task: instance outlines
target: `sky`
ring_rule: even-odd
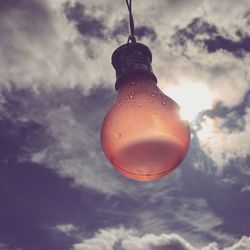
[[[125,0],[71,0],[0,0],[0,183],[0,250],[199,250],[250,250],[250,40],[250,0],[157,0],[133,1],[136,40],[145,44],[151,49],[153,56],[153,68],[158,80],[158,86],[164,93],[177,101],[182,107],[181,114],[190,121],[191,133],[190,148],[185,159],[175,171],[166,177],[154,182],[136,182],[121,175],[107,162],[100,145],[100,130],[103,118],[115,99],[115,73],[111,63],[112,52],[119,46],[127,42],[128,32],[128,15]]]

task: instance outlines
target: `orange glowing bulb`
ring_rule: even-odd
[[[186,121],[181,120],[179,113],[179,108],[178,104],[164,94],[156,85],[156,78],[153,73],[151,66],[152,56],[150,51],[145,45],[138,43],[129,43],[118,48],[114,53],[112,57],[112,63],[116,70],[117,76],[116,88],[118,92],[117,97],[111,108],[104,119],[101,131],[101,143],[105,154],[108,159],[115,168],[124,175],[132,179],[140,181],[149,181],[158,179],[168,174],[177,167],[184,158],[189,147],[190,135],[189,127]]]

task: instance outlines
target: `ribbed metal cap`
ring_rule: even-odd
[[[116,71],[116,78],[117,78],[115,86],[116,90],[118,90],[119,84],[121,81],[131,76],[143,74],[145,74],[152,78],[157,83],[157,79],[153,72],[151,64],[152,60],[152,54],[149,48],[143,44],[139,43],[127,43],[117,48],[114,52],[112,56],[112,64]]]

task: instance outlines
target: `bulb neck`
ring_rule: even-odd
[[[142,76],[146,76],[152,79],[157,84],[157,79],[153,72],[151,64],[152,62],[152,54],[149,48],[143,44],[139,43],[128,43],[119,47],[113,52],[112,59],[112,64],[116,72],[116,77],[117,79],[115,85],[115,89],[118,90],[120,84],[125,81],[134,79],[135,77]]]

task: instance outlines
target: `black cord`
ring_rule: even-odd
[[[126,0],[127,5],[129,13],[129,16],[130,30],[131,33],[128,38],[128,44],[131,40],[132,43],[136,43],[136,39],[134,35],[134,22],[132,12],[132,0]]]

